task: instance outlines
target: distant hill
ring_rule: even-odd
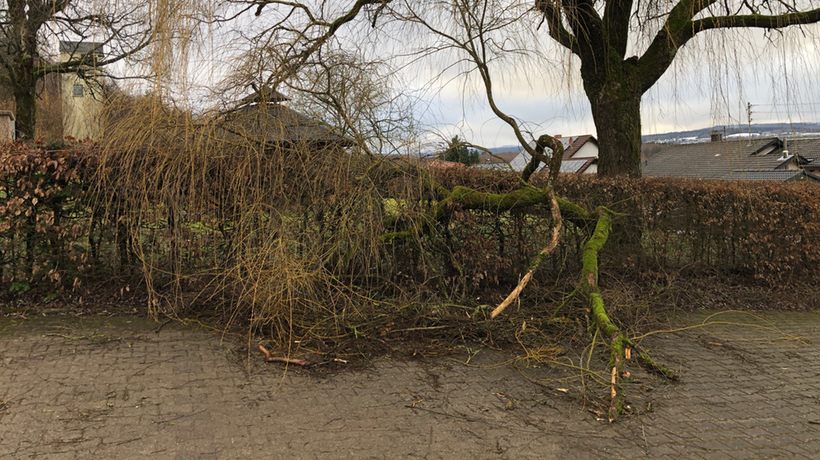
[[[683,143],[709,142],[713,131],[721,133],[724,138],[741,137],[748,137],[750,132],[749,126],[740,127],[736,125],[732,126],[719,125],[711,128],[705,128],[696,130],[682,131],[642,136],[642,142]],[[810,135],[820,136],[820,123],[763,123],[751,125],[751,137],[776,137]]]
[[[507,145],[503,146],[491,148],[487,149],[494,154],[509,152],[513,151],[517,152],[521,150],[521,147],[518,145]]]
[[[506,146],[495,147],[486,149],[491,153],[496,154],[511,152],[518,152],[522,150],[519,145],[504,145]],[[434,158],[439,156],[439,152],[424,152],[419,155],[422,158]],[[482,150],[480,153],[484,153]]]

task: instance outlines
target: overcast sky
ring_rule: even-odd
[[[820,54],[815,37],[820,36],[818,26],[809,26],[802,32],[795,27],[782,34],[775,31],[765,35],[761,30],[711,31],[697,36],[680,51],[673,65],[662,78],[643,98],[642,111],[643,135],[710,127],[719,124],[744,124],[748,123],[747,104],[752,103],[752,123],[820,121]],[[560,51],[554,51],[549,65],[534,66],[524,71],[510,67],[493,67],[496,99],[502,110],[520,120],[535,136],[545,133],[569,136],[596,133],[588,103],[581,89],[578,61],[560,57]],[[439,58],[423,63],[422,68],[409,66],[400,77],[397,84],[418,97],[417,113],[422,125],[433,133],[431,140],[446,140],[457,134],[468,142],[487,147],[517,144],[512,131],[491,112],[478,82],[442,73],[448,59]],[[213,91],[214,84],[232,71],[231,53],[240,53],[245,45],[224,30],[207,39],[221,52],[206,51],[194,56],[186,77]],[[239,33],[246,38],[254,35],[249,31],[256,26],[263,27],[260,18],[250,17]],[[387,41],[377,36],[371,44],[377,54]],[[399,46],[411,46],[398,35]],[[216,98],[217,94],[205,92],[205,98]],[[233,51],[224,51],[230,42]],[[550,41],[542,29],[543,40]]]
[[[820,69],[817,45],[811,37],[804,37],[797,30],[771,41],[760,31],[727,34],[716,49],[711,37],[693,39],[681,52],[673,65],[656,85],[644,96],[642,104],[642,134],[653,134],[704,128],[722,124],[748,124],[747,104],[751,104],[751,123],[777,122],[781,123],[820,122]],[[567,135],[595,134],[595,128],[587,100],[580,88],[580,74],[574,71],[569,88],[533,86],[532,82],[512,81],[496,87],[502,109],[528,124],[533,131]],[[457,134],[474,143],[491,147],[517,143],[510,129],[493,115],[481,95],[466,99],[458,81],[444,87],[432,101],[430,113],[425,115],[424,120],[447,135]],[[745,46],[735,45],[737,41],[746,42]],[[722,51],[725,55],[716,60]]]

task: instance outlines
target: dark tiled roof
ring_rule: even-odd
[[[59,50],[61,53],[84,54],[94,52],[98,54],[102,54],[102,44],[98,43],[74,41],[59,41]]]
[[[561,173],[581,173],[589,167],[593,163],[598,159],[592,158],[568,159],[566,158],[562,160],[560,170]]]
[[[799,155],[809,159],[814,159],[815,163],[820,162],[820,138],[804,138],[800,139],[789,139],[785,141],[786,145],[785,147],[790,153]]]
[[[643,150],[644,157],[642,173],[646,176],[667,176],[709,179],[727,179],[737,170],[772,171],[783,168],[795,158],[784,159],[782,153],[782,142],[777,139],[757,139],[752,141],[746,140],[701,143],[697,144],[645,144]],[[770,150],[768,154],[761,154]]]
[[[225,116],[224,129],[229,132],[247,139],[253,139],[284,146],[304,145],[350,144],[349,140],[333,132],[332,128],[324,122],[309,117],[299,112],[277,103],[244,105],[232,111]]]
[[[799,180],[803,180],[820,181],[820,177],[801,170],[734,170],[724,178],[728,180],[751,181],[770,181],[789,182]]]
[[[268,104],[289,101],[289,98],[275,89],[269,87],[265,87],[260,90],[256,91],[249,95],[241,99],[237,106],[240,107],[253,104]]]

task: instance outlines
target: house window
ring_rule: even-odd
[[[79,84],[75,84],[73,87],[73,96],[76,97],[84,97],[84,89],[83,85]]]

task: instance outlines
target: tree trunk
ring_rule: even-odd
[[[635,88],[631,88],[629,83],[610,80],[592,91],[587,87],[587,95],[590,101],[599,144],[598,174],[602,176],[615,176],[624,175],[632,177],[641,177],[641,123],[640,112],[641,92]]]
[[[26,141],[30,141],[34,139],[35,135],[36,111],[36,83],[29,88],[15,88],[14,94],[16,105],[16,136],[17,140]]]
[[[33,141],[35,136],[37,90],[36,86],[38,78],[35,73],[35,63],[38,58],[36,51],[36,41],[24,34],[27,54],[18,58],[13,71],[14,77],[12,85],[12,90],[16,105],[16,136],[19,141]]]

